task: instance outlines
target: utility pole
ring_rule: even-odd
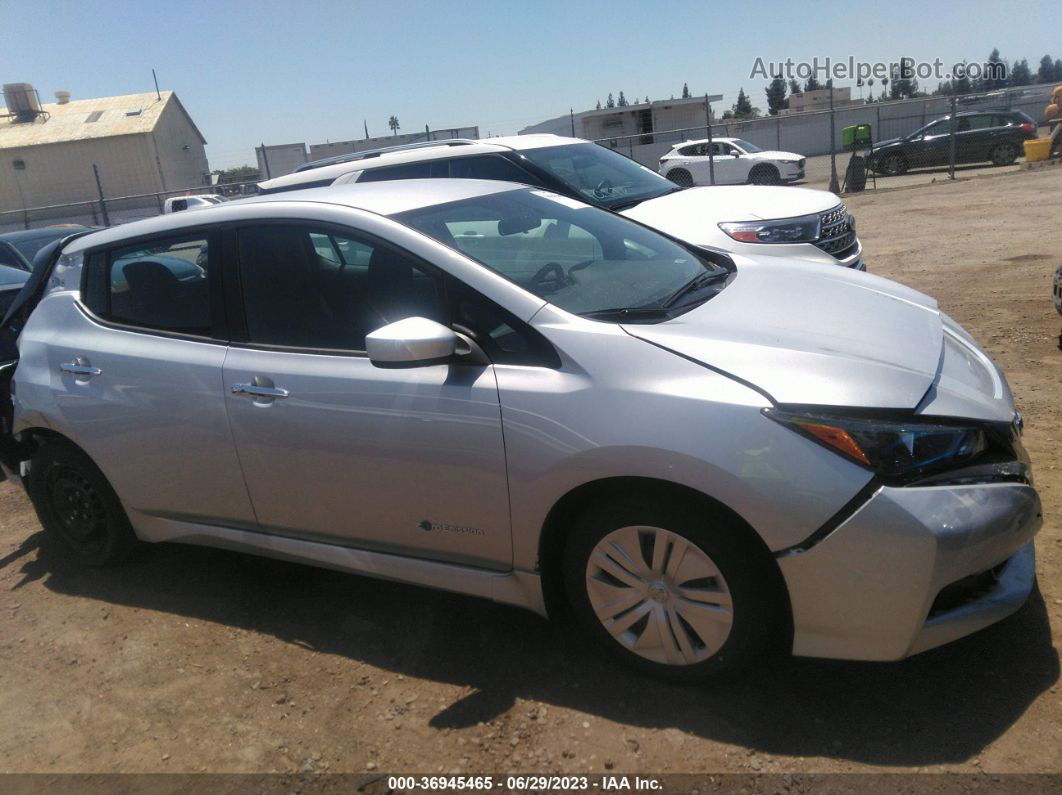
[[[158,82],[155,70],[156,69],[152,68],[152,73],[157,95],[158,100],[161,101],[161,94],[159,90]]]
[[[570,108],[571,133],[572,137],[576,137],[575,131],[575,127],[574,114],[573,108]]]
[[[831,78],[829,82],[830,143],[831,178],[829,185],[829,191],[837,195],[840,191],[836,165],[835,126],[834,97],[833,82]]]
[[[104,226],[110,226],[109,216],[103,193],[100,177],[97,165],[94,162],[93,166],[93,170],[98,191],[103,222]]]
[[[712,133],[711,117],[710,102],[709,95],[705,94],[706,125],[708,142],[710,185],[715,185],[714,159],[714,149]]]

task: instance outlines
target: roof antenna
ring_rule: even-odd
[[[156,73],[154,68],[152,68],[152,73],[156,90],[158,101],[161,101],[161,95],[159,89],[157,77]]]

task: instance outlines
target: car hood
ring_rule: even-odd
[[[880,141],[873,144],[872,150],[876,150],[905,142],[906,139],[902,138],[893,138]]]
[[[765,151],[753,153],[749,153],[745,156],[750,159],[767,160],[791,160],[795,161],[803,158],[803,156],[792,152],[773,150]]]
[[[873,275],[842,269],[829,269],[788,261],[776,264],[769,258],[733,257],[739,268],[730,284],[710,301],[672,320],[657,324],[624,324],[623,329],[631,335],[744,381],[766,393],[776,403],[892,409],[915,409],[935,381],[941,361],[943,337],[942,317],[934,300],[914,290]]]
[[[717,224],[721,222],[748,221],[788,218],[827,211],[841,202],[836,195],[826,191],[803,188],[771,186],[735,185],[695,187],[647,200],[620,212],[625,216],[680,238],[696,244],[700,230],[710,226],[713,232],[718,231]]]

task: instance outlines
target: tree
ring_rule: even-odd
[[[733,117],[737,119],[743,119],[752,118],[757,115],[757,111],[752,106],[750,101],[742,89],[739,89],[739,94],[735,103],[732,108],[733,112]]]
[[[767,101],[769,114],[773,116],[778,114],[780,110],[785,109],[788,105],[786,98],[786,82],[780,77],[775,77],[765,90]]]
[[[626,99],[623,91],[620,91],[617,103],[617,107],[626,107],[630,104]]]
[[[799,83],[794,79],[790,79],[788,84],[790,94],[797,94],[801,93],[801,88]]]
[[[650,104],[650,99],[648,95],[647,94],[644,101],[646,104]]]
[[[1045,54],[1041,60],[1037,72],[1037,82],[1044,84],[1054,82],[1056,78],[1054,63],[1050,55]]]
[[[814,75],[811,75],[807,80],[804,85],[804,91],[808,92],[821,89],[822,85],[818,82]]]
[[[913,77],[905,77],[898,66],[891,70],[891,82],[890,97],[895,100],[910,98],[918,92],[918,86],[917,79]]]
[[[687,99],[691,97],[690,92],[687,83],[683,83],[682,98]]]
[[[611,92],[609,94],[606,101],[605,107],[610,109],[616,107],[616,103]]]
[[[1054,81],[1062,81],[1062,59],[1056,59],[1054,66]]]
[[[251,181],[256,181],[260,179],[260,173],[258,167],[247,165],[242,166],[216,170],[211,172],[219,176],[218,184],[230,184]]]
[[[1015,62],[1008,76],[1008,84],[1011,86],[1023,86],[1031,84],[1033,82],[1030,68],[1027,59],[1023,59]]]
[[[988,91],[998,90],[1006,85],[1005,73],[1006,67],[1000,55],[998,48],[993,48],[988,59],[988,70],[980,82],[982,89]]]
[[[973,86],[971,80],[968,75],[964,73],[963,76],[953,81],[952,88],[954,94],[959,95],[968,94],[973,91]]]
[[[598,100],[596,104],[596,109],[598,110],[602,109],[602,104],[600,100]]]
[[[400,124],[398,118],[392,114],[388,121],[388,126],[392,131],[393,135],[397,136],[397,132],[400,128]]]

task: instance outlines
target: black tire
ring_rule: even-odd
[[[878,173],[889,176],[898,176],[907,172],[909,165],[907,158],[903,155],[898,153],[892,153],[883,157],[880,162],[880,167],[875,169]]]
[[[755,185],[777,185],[781,183],[780,175],[776,167],[770,165],[762,164],[754,167],[749,175],[749,183]]]
[[[1005,166],[1014,163],[1018,156],[1018,149],[1014,144],[1008,143],[1000,143],[992,148],[989,154],[989,157],[992,163],[997,166]]]
[[[90,566],[104,566],[115,565],[127,559],[135,549],[138,542],[120,501],[103,474],[87,455],[69,443],[51,442],[40,447],[32,458],[27,486],[27,490],[48,539],[61,551],[79,563]]]
[[[670,495],[619,496],[593,506],[582,514],[567,541],[563,561],[563,573],[567,598],[577,623],[610,653],[638,669],[655,676],[678,681],[698,681],[747,668],[752,662],[765,656],[765,652],[775,650],[783,628],[783,599],[779,591],[779,578],[766,550],[737,519],[721,510],[711,511],[698,504],[686,504]],[[663,529],[678,535],[707,555],[722,575],[732,600],[733,620],[725,640],[712,656],[689,664],[669,664],[648,659],[629,649],[612,635],[595,613],[587,587],[587,569],[591,554],[598,543],[615,530],[639,526]],[[692,627],[683,623],[689,633]]]
[[[691,173],[687,170],[682,168],[677,168],[669,171],[666,176],[668,180],[681,187],[692,187],[694,183]]]

